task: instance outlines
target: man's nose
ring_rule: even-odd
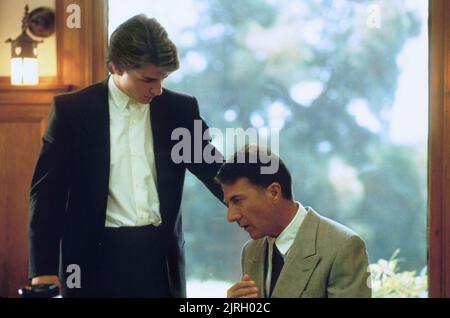
[[[240,217],[240,214],[233,208],[229,207],[227,213],[227,218],[228,222],[233,223],[231,222],[239,221]]]
[[[162,94],[162,83],[161,81],[157,81],[150,89],[150,91],[153,96],[158,96]]]

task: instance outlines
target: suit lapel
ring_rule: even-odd
[[[320,260],[320,256],[316,254],[316,248],[315,244],[319,222],[319,218],[315,212],[308,209],[308,213],[303,222],[295,239],[276,284],[273,292],[272,297],[277,298],[285,298],[300,297],[304,290],[313,272]]]
[[[245,264],[244,269],[248,271],[244,273],[249,275],[251,279],[255,281],[261,297],[267,297],[265,293],[265,275],[267,247],[267,240],[263,239],[254,243],[259,244],[252,250],[252,254],[248,259],[247,264]]]
[[[103,223],[106,209],[109,183],[110,163],[110,126],[108,95],[108,78],[103,82],[98,85],[98,91],[93,92],[88,114],[86,114],[86,127],[89,138],[90,146],[89,151],[92,155],[89,162],[93,176],[97,176],[90,179],[91,190],[94,195],[95,207],[103,212]]]
[[[164,220],[164,215],[167,205],[166,199],[171,199],[165,197],[162,184],[163,172],[167,170],[167,164],[164,163],[170,158],[170,145],[165,139],[167,135],[165,131],[169,122],[165,94],[164,95],[165,89],[163,89],[163,94],[157,97],[151,102],[150,109],[150,118],[152,133],[155,162],[158,196],[160,203],[160,213]],[[169,134],[167,138],[171,138]]]

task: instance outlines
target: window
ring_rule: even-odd
[[[428,101],[428,2],[424,0],[390,1],[328,1],[266,0],[255,1],[155,0],[151,2],[109,0],[110,33],[119,24],[135,14],[144,13],[158,19],[178,46],[182,63],[181,69],[169,77],[166,84],[169,88],[197,96],[201,112],[211,126],[221,129],[241,127],[270,128],[279,130],[281,156],[293,174],[295,198],[319,212],[348,226],[363,236],[366,242],[374,276],[373,286],[376,297],[422,297],[427,295],[426,278],[427,145]],[[214,199],[194,177],[188,176],[183,199],[184,223],[187,253],[188,297],[223,297],[231,283],[240,279],[240,249],[249,236],[234,225],[226,224],[224,207]]]

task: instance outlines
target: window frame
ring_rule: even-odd
[[[429,59],[429,136],[428,159],[428,281],[429,297],[450,297],[450,239],[450,140],[448,132],[450,128],[450,70],[449,66],[450,52],[450,2],[443,0],[430,0],[429,35]]]

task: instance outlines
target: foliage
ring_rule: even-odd
[[[426,267],[418,274],[414,271],[399,271],[398,263],[400,261],[397,257],[400,250],[396,250],[390,260],[380,259],[377,263],[369,265],[370,267],[372,278],[372,289],[374,298],[423,298],[427,297],[427,278]]]

